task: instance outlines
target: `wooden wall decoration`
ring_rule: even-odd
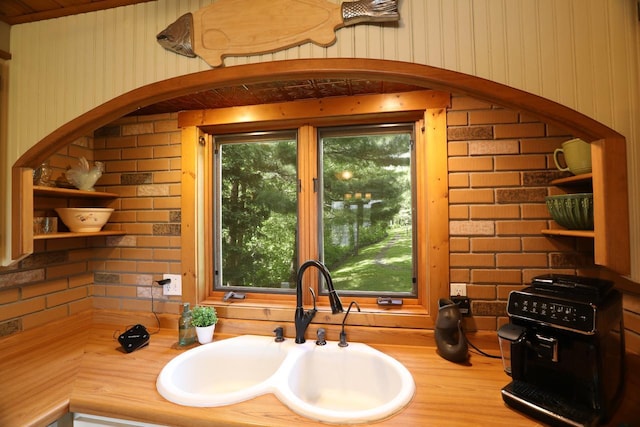
[[[199,56],[214,68],[222,65],[223,57],[230,55],[247,55],[269,53],[310,42],[323,46],[329,46],[336,41],[335,31],[341,27],[363,23],[399,21],[397,0],[369,0],[345,1],[339,5],[325,0],[220,0],[195,12],[183,15],[156,36],[159,44],[170,51],[189,57]]]

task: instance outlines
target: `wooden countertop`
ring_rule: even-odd
[[[122,323],[105,322],[105,316],[85,312],[58,322],[0,340],[0,427],[44,426],[70,411],[176,426],[280,426],[323,425],[293,413],[273,395],[266,395],[232,406],[213,408],[186,408],[166,401],[156,392],[155,381],[163,366],[172,358],[184,351],[175,347],[177,336],[175,329],[162,329],[152,336],[148,347],[129,354],[122,352],[114,336],[127,327],[127,319],[121,318]],[[416,394],[410,404],[397,415],[375,424],[383,426],[538,426],[542,425],[506,407],[502,401],[500,390],[509,380],[503,371],[500,359],[485,358],[473,352],[468,365],[453,364],[439,357],[434,346],[376,345],[372,346],[398,359],[411,371],[416,382]],[[627,388],[622,406],[609,425],[640,426],[640,356],[629,355]]]

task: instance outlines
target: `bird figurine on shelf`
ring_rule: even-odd
[[[91,167],[85,157],[79,157],[78,167],[74,168],[69,168],[65,173],[67,180],[73,185],[80,190],[89,191],[95,191],[94,186],[97,180],[101,177],[104,170],[104,163],[96,161],[93,167]]]

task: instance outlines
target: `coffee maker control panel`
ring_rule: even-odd
[[[508,303],[507,312],[509,316],[522,319],[536,321],[547,325],[580,333],[590,335],[596,333],[596,309],[592,304],[584,302],[574,301],[538,294],[528,291],[532,288],[528,288],[521,291],[515,291],[510,294]]]

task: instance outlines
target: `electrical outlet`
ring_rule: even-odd
[[[163,295],[182,295],[182,286],[181,275],[175,274],[164,274],[162,279],[169,279],[170,283],[163,285]]]
[[[466,283],[451,283],[450,286],[450,296],[455,296],[466,297],[467,295]]]

